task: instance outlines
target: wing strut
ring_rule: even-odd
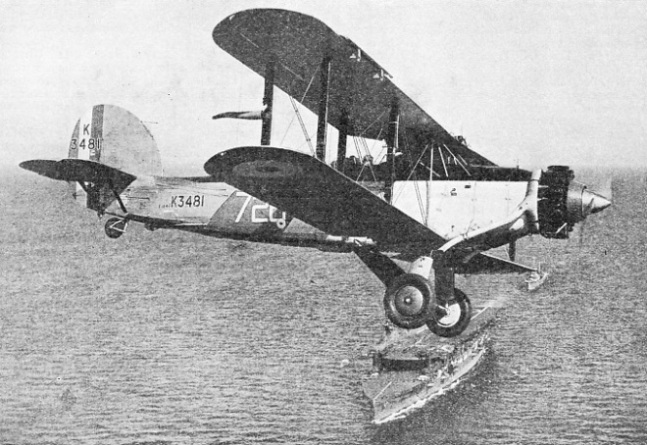
[[[337,160],[337,170],[343,172],[344,170],[344,163],[346,155],[346,149],[348,133],[348,128],[349,122],[347,109],[343,108],[341,112],[340,120],[339,135],[338,143]]]
[[[394,155],[398,148],[399,116],[399,103],[396,97],[394,97],[391,104],[390,111],[388,132],[386,140],[387,144],[387,167],[388,171],[385,183],[385,195],[384,195],[386,202],[391,203],[392,199],[392,190],[394,179],[394,160],[395,156]]]
[[[271,129],[272,123],[273,101],[274,80],[276,61],[276,57],[271,55],[266,65],[264,78],[265,82],[264,87],[264,92],[263,103],[265,107],[264,111],[262,114],[262,122],[261,145],[271,145]]]
[[[323,162],[325,162],[326,142],[328,117],[329,103],[329,83],[331,57],[326,53],[321,61],[320,78],[321,83],[320,88],[320,97],[318,111],[317,139],[316,152],[316,157]]]

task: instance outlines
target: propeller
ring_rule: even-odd
[[[593,208],[594,200],[591,200],[588,205],[584,208],[583,209],[583,214],[584,218],[580,226],[579,235],[579,246],[582,247],[583,243],[584,235],[587,223],[588,218],[586,217],[592,212]]]

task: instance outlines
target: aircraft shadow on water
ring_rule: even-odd
[[[261,145],[232,148],[216,154],[203,165],[208,175],[200,177],[163,177],[160,155],[152,136],[144,124],[128,111],[113,105],[96,105],[75,124],[67,158],[59,161],[37,160],[23,162],[19,166],[47,177],[70,182],[74,199],[100,215],[110,215],[104,229],[110,238],[120,238],[130,222],[143,223],[148,229],[171,228],[214,236],[355,253],[385,285],[384,307],[387,318],[397,327],[410,330],[426,326],[434,335],[450,338],[466,331],[472,317],[469,297],[455,286],[455,274],[527,273],[535,268],[515,262],[515,240],[531,234],[566,240],[575,224],[611,205],[608,199],[574,180],[574,171],[563,165],[533,171],[498,166],[469,148],[461,137],[451,135],[394,84],[389,73],[349,39],[339,35],[317,19],[299,13],[275,9],[252,9],[231,15],[217,25],[213,32],[214,43],[265,79],[262,112],[224,112],[213,118],[261,119]],[[273,93],[276,86],[318,116],[316,157],[271,145]],[[349,156],[346,147],[348,136],[384,141],[387,155],[378,163]],[[331,166],[325,163],[328,124],[339,130],[336,159]],[[509,244],[509,259],[494,257],[486,251]]]

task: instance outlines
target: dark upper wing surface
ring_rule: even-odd
[[[362,186],[315,158],[299,152],[267,146],[237,147],[217,154],[204,165],[205,170],[215,179],[224,181],[241,190],[290,214],[328,234],[349,237],[367,237],[377,242],[379,250],[402,254],[400,258],[412,260],[422,255],[427,255],[447,242],[441,236],[388,203]],[[534,269],[483,254],[474,254],[474,249],[463,249],[453,254],[458,273],[525,272]],[[399,273],[397,267],[377,251],[359,249],[355,251],[369,267],[379,269],[378,276],[384,271],[386,278]]]
[[[386,71],[352,41],[336,33],[323,23],[315,18],[295,12],[277,9],[252,9],[233,14],[218,24],[213,31],[213,38],[217,45],[260,75],[264,77],[267,63],[273,58],[276,63],[274,79],[275,85],[300,102],[313,112],[317,113],[320,94],[320,67],[324,56],[331,57],[328,122],[339,130],[344,110],[348,114],[349,127],[348,134],[373,139],[385,139],[390,107],[395,99],[400,107],[400,130],[399,147],[404,151],[411,151],[413,157],[428,145],[435,144],[449,148],[452,154],[461,158],[469,166],[494,166],[492,162],[471,150],[452,136],[395,85]]]
[[[204,165],[207,173],[278,208],[331,235],[357,237],[368,237],[384,246],[394,246],[413,245],[427,253],[443,244],[445,240],[420,223],[405,214],[365,188],[317,159],[302,153],[273,147],[239,147],[216,154]]]

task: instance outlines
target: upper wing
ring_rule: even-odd
[[[273,58],[276,62],[274,82],[281,89],[296,99],[313,112],[317,114],[320,94],[320,67],[324,55],[331,58],[330,71],[329,104],[328,123],[340,129],[343,111],[348,114],[349,126],[348,134],[373,139],[385,139],[387,132],[390,106],[396,99],[400,109],[399,147],[416,159],[425,147],[435,144],[446,149],[445,156],[453,155],[453,161],[468,167],[491,166],[495,164],[471,150],[451,135],[405,94],[393,84],[388,73],[352,41],[337,34],[322,22],[312,17],[295,12],[276,9],[253,9],[233,14],[218,24],[212,33],[215,43],[260,75],[264,76],[266,64]]]
[[[240,147],[216,154],[204,166],[207,173],[236,187],[274,206],[331,235],[354,237],[367,237],[379,243],[381,247],[408,245],[407,252],[413,248],[428,253],[444,244],[445,240],[425,226],[389,204],[359,184],[313,157],[305,154],[284,149],[264,147]]]

